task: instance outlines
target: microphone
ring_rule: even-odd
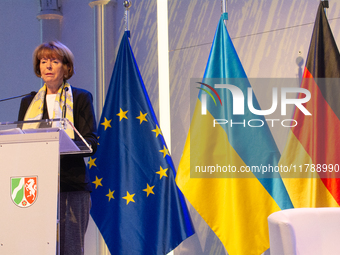
[[[29,95],[34,96],[38,93],[34,91],[30,92],[30,93],[17,96],[7,98],[3,99],[0,100],[0,102],[6,101],[8,100],[12,100],[12,99],[24,97]]]
[[[68,87],[65,87],[64,90],[64,103],[62,109],[62,118],[65,118],[66,116],[66,92],[68,91]]]

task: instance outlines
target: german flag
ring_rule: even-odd
[[[292,165],[296,167],[297,173],[290,176],[285,176],[284,181],[294,207],[317,207],[340,206],[340,142],[340,101],[338,97],[340,94],[340,55],[324,11],[324,2],[320,2],[317,13],[308,55],[301,85],[301,87],[307,89],[311,94],[311,100],[304,105],[307,110],[311,113],[311,116],[305,115],[297,108],[294,114],[294,119],[298,123],[295,127],[291,128],[287,143],[279,164],[286,165]]]

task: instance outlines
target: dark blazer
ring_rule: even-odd
[[[71,87],[73,96],[73,104],[74,126],[85,139],[92,148],[93,152],[90,156],[96,152],[98,140],[97,139],[97,128],[95,116],[92,102],[93,100],[91,93],[82,89]],[[91,191],[91,184],[84,160],[84,155],[65,155],[60,158],[60,192],[79,191]],[[18,116],[18,121],[23,121],[27,110],[34,97],[32,94],[22,99]],[[48,119],[49,117],[45,100],[43,112],[43,119]]]

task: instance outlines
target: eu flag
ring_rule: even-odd
[[[91,181],[93,185],[91,214],[106,243],[111,254],[133,255],[148,254],[165,254],[171,251],[194,232],[188,211],[182,195],[176,185],[175,180],[175,169],[144,85],[130,45],[127,32],[125,32],[122,39],[110,83],[98,130],[99,142],[97,153],[89,159],[89,169]]]

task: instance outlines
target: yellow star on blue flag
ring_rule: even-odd
[[[96,162],[96,158],[93,158],[91,156],[88,162],[89,169],[92,169],[90,168],[94,166],[95,167],[96,167],[95,160]]]
[[[122,198],[126,200],[126,203],[128,206],[129,202],[135,202],[133,198],[135,195],[136,194],[129,194],[128,190],[127,193],[127,195],[123,197]]]
[[[147,123],[147,121],[146,117],[147,113],[143,114],[140,110],[140,115],[137,117],[136,118],[140,120],[140,124],[142,124],[143,121],[146,121]]]
[[[148,183],[147,186],[147,188],[142,190],[145,191],[147,194],[147,198],[150,194],[154,194],[153,190],[154,186],[150,187]]]
[[[105,117],[104,120],[105,118],[104,122],[101,123],[101,125],[102,125],[106,128],[103,130],[105,130],[109,127],[111,127],[111,121],[113,120],[107,120]]]
[[[95,181],[91,182],[94,183],[96,185],[95,188],[96,189],[99,187],[97,186],[102,186],[101,182],[103,178],[101,178],[99,179],[96,175],[96,177]]]
[[[110,199],[107,201],[111,201],[109,200],[114,199],[113,195],[114,191],[111,191],[109,188],[109,193],[105,195]]]
[[[169,155],[168,149],[164,146],[166,145],[163,145],[163,149],[158,151],[162,153],[163,153],[163,157],[166,157],[164,156]]]
[[[156,133],[156,137],[158,137],[158,135],[162,135],[162,134],[161,130],[158,126],[157,124],[156,129],[154,129],[151,131]]]
[[[120,122],[123,118],[128,119],[126,115],[128,111],[123,111],[120,107],[120,110],[118,114],[115,115],[119,116],[119,117]]]

